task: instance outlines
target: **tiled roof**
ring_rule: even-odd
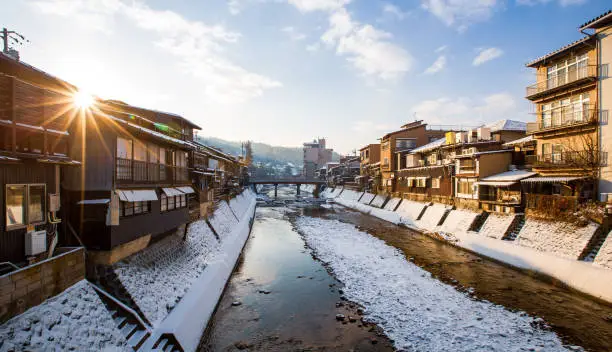
[[[593,39],[593,37],[587,36],[586,36],[582,38],[562,47],[545,55],[538,58],[527,63],[526,66],[528,67],[532,67],[536,64],[549,58],[553,56],[561,53],[574,47]]]
[[[581,29],[583,29],[588,26],[611,14],[612,14],[612,10],[608,10],[608,11],[586,22],[580,26],[578,27]]]

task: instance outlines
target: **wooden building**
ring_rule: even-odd
[[[0,262],[9,262],[21,266],[36,260],[36,255],[40,254],[41,248],[52,253],[52,240],[63,216],[60,196],[61,176],[68,168],[79,168],[80,164],[79,159],[70,158],[68,151],[72,138],[68,128],[70,121],[77,112],[71,95],[76,91],[74,87],[54,77],[0,53],[0,196],[3,215],[0,220]],[[39,237],[41,247],[35,248],[32,241]],[[40,86],[32,83],[35,77],[39,77]]]
[[[356,181],[361,189],[368,190],[372,192],[376,192],[380,180],[379,178],[377,183],[377,178],[380,174],[380,170],[379,167],[373,167],[373,165],[380,164],[380,144],[370,144],[359,149],[360,155],[360,164],[359,177]]]

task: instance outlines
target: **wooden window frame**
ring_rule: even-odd
[[[8,210],[7,206],[8,204],[8,187],[25,187],[25,203],[24,201],[25,206],[23,210],[24,216],[24,223],[22,224],[9,225],[7,222],[5,225],[6,231],[10,231],[18,229],[25,228],[29,226],[35,226],[47,223],[46,222],[47,206],[47,197],[46,184],[42,183],[23,183],[19,184],[6,184],[5,187],[4,201],[5,203],[4,211],[5,223]],[[44,187],[43,188],[42,210],[43,216],[42,221],[32,222],[30,218],[30,187],[37,187],[41,186]]]

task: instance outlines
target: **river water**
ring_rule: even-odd
[[[380,351],[393,350],[391,342],[374,326],[360,323],[357,305],[342,300],[341,284],[315,259],[291,223],[296,216],[309,216],[340,220],[352,224],[402,251],[411,261],[432,273],[434,277],[474,296],[504,306],[510,310],[524,311],[531,315],[543,318],[565,343],[580,346],[593,351],[612,351],[612,306],[597,302],[570,290],[555,282],[544,281],[525,272],[519,271],[440,242],[427,236],[336,205],[331,209],[314,206],[279,205],[275,207],[258,207],[251,236],[245,247],[241,260],[228,285],[210,326],[201,343],[201,351],[230,351],[248,348],[249,351],[294,351],[298,350],[335,351]],[[292,188],[279,188],[279,200],[296,199]],[[336,319],[337,313],[346,316],[343,322]]]

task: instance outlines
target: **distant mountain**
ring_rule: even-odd
[[[266,163],[268,162],[276,164],[281,163],[285,164],[290,163],[297,167],[301,168],[303,163],[303,150],[299,147],[292,147],[272,146],[268,144],[256,142],[252,142],[253,154],[254,161]],[[242,142],[229,141],[213,137],[198,137],[198,140],[203,143],[220,149],[227,153],[234,155],[241,155],[242,151]],[[334,152],[333,159],[335,160],[339,160],[339,155]]]

